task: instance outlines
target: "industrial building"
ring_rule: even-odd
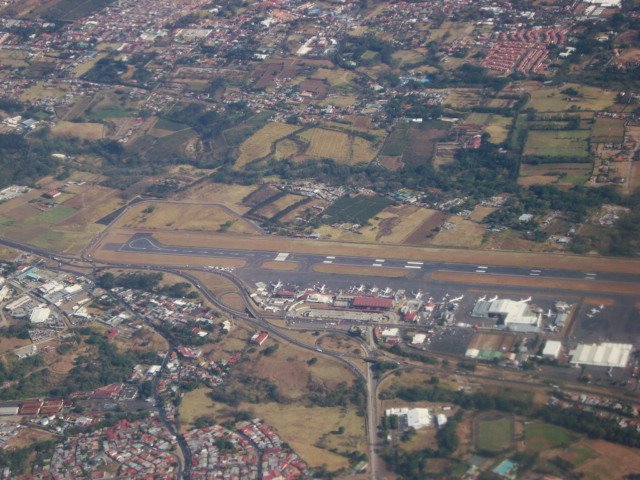
[[[524,300],[518,301],[494,298],[490,300],[479,299],[474,307],[471,316],[475,318],[481,318],[494,320],[497,327],[519,332],[536,332],[540,330],[541,322],[541,315],[533,312],[528,302]]]
[[[560,341],[552,340],[547,340],[544,348],[542,352],[542,357],[553,359],[557,359],[560,354],[562,348],[562,344]]]
[[[41,306],[34,308],[31,314],[30,319],[30,323],[37,324],[46,322],[50,315],[51,311],[49,308]]]
[[[409,428],[413,428],[417,430],[431,425],[431,415],[429,409],[425,408],[416,408],[410,409],[406,407],[399,408],[392,408],[385,411],[385,416],[398,416],[402,426],[406,425]]]
[[[601,344],[579,344],[575,350],[570,351],[571,363],[577,365],[587,365],[603,367],[610,367],[624,368],[627,364],[633,348],[633,344],[603,343]]]

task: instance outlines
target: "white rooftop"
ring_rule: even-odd
[[[30,323],[44,323],[48,318],[51,312],[49,308],[40,306],[33,309],[30,318]]]
[[[571,360],[571,364],[587,365],[623,368],[627,365],[633,346],[632,344],[603,343],[601,344],[579,344],[576,349],[570,352]]]
[[[541,354],[545,357],[550,357],[557,358],[561,350],[562,346],[561,342],[556,340],[547,340],[544,348]]]

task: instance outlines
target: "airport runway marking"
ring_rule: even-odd
[[[595,280],[595,278],[597,274],[595,273],[587,273],[585,277],[585,279],[590,280]]]
[[[418,265],[405,265],[404,268],[413,269],[421,269],[422,267]]]
[[[532,269],[529,274],[531,276],[540,276],[542,270]]]
[[[477,266],[475,273],[486,273],[488,266]]]
[[[326,264],[332,264],[333,262],[333,260],[324,260],[323,263]]]
[[[376,258],[375,263],[384,263],[385,261],[385,259],[377,259]]]
[[[424,262],[412,261],[406,261],[407,265],[420,265],[420,266],[424,265]]]
[[[279,254],[275,257],[274,261],[281,262],[283,262],[288,258],[289,254],[290,253],[277,253]]]
[[[382,263],[373,263],[372,266],[375,267],[382,267]]]

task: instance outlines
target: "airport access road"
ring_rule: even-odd
[[[628,283],[640,283],[640,273],[625,273],[563,269],[547,269],[484,264],[480,258],[478,264],[407,260],[378,258],[350,255],[323,255],[308,253],[292,253],[261,250],[231,249],[216,247],[198,247],[179,245],[167,245],[160,242],[148,233],[136,233],[124,244],[108,243],[103,248],[118,252],[164,255],[174,257],[178,256],[197,257],[211,257],[213,262],[216,257],[232,258],[244,261],[253,266],[258,266],[265,262],[295,262],[301,265],[303,270],[317,264],[336,265],[360,267],[405,269],[409,272],[425,274],[437,271],[447,271],[459,273],[473,273],[479,275],[502,275],[561,280],[592,280]]]

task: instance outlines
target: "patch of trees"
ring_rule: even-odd
[[[134,353],[121,353],[114,345],[110,343],[101,335],[92,332],[84,342],[93,348],[91,353],[77,357],[75,361],[75,365],[64,380],[61,386],[51,390],[50,394],[54,396],[66,396],[73,392],[80,391],[88,391],[112,383],[126,381],[138,359]]]
[[[371,35],[366,35],[362,37],[357,37],[349,36],[343,39],[333,57],[333,61],[337,66],[347,69],[353,69],[358,65],[371,65],[379,61],[389,65],[393,63],[392,55],[395,50],[391,43]],[[366,52],[375,52],[375,56],[371,58],[362,58]]]
[[[237,407],[241,402],[256,403],[264,403],[268,402],[287,403],[288,399],[279,390],[277,385],[270,380],[245,374],[237,374],[232,381],[226,382],[208,394],[212,400],[226,404],[233,407]]]
[[[315,382],[310,379],[308,386],[309,393],[306,398],[313,405],[323,407],[347,407],[351,405],[356,407],[358,416],[363,416],[366,403],[366,388],[364,382],[361,378],[357,378],[350,388],[346,382],[341,382],[333,388],[329,388],[323,383]]]
[[[36,464],[40,464],[46,458],[50,458],[56,445],[56,441],[50,440],[35,443],[27,447],[12,449],[0,449],[0,466],[4,468],[9,468],[14,476],[19,474],[24,471],[29,460]],[[32,457],[35,452],[35,459]]]
[[[482,392],[478,392],[469,394],[459,391],[455,391],[435,385],[431,387],[413,386],[386,390],[380,393],[380,399],[398,398],[410,402],[424,401],[453,403],[465,409],[488,410],[496,410],[510,413],[525,414],[530,412],[531,404],[520,400],[513,399],[503,396],[493,396]]]
[[[4,362],[0,362],[0,383],[22,379],[29,374],[35,369],[44,366],[44,361],[41,355],[36,355],[24,359],[15,361],[8,365]]]
[[[463,412],[459,411],[453,416],[449,418],[447,424],[437,432],[436,437],[438,448],[434,450],[430,448],[412,452],[402,451],[398,449],[386,448],[382,453],[382,457],[390,468],[404,480],[421,480],[429,477],[427,470],[428,458],[449,458],[453,452],[458,448],[459,440],[456,431],[457,426],[462,417]]]
[[[99,83],[109,83],[111,84],[120,83],[120,75],[127,71],[127,64],[122,61],[107,57],[99,60],[96,63],[91,69],[82,76],[82,78],[88,81]]]
[[[32,183],[43,176],[48,175],[54,172],[58,164],[56,160],[50,156],[53,150],[53,145],[48,142],[39,142],[29,143],[22,136],[12,133],[0,134],[0,188],[13,183]]]
[[[394,345],[393,347],[389,348],[389,352],[402,357],[408,358],[412,360],[432,365],[437,364],[437,359],[434,358],[416,351],[408,350],[403,349],[400,345]]]
[[[145,273],[128,273],[117,276],[117,277],[110,272],[108,272],[98,277],[98,286],[105,289],[111,289],[117,287],[128,289],[132,289],[150,291],[157,287],[163,277],[163,274],[159,272]]]
[[[598,439],[602,439],[635,448],[640,447],[640,433],[630,428],[621,428],[614,419],[597,417],[594,412],[574,409],[562,409],[557,407],[545,406],[538,411],[538,416],[542,419],[550,423],[561,426],[570,430],[584,434],[591,438]]]

